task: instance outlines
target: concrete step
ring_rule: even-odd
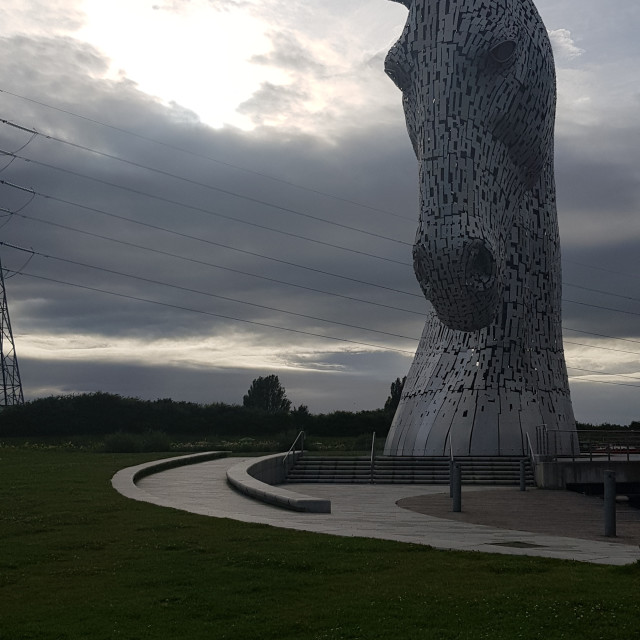
[[[299,459],[286,477],[289,482],[322,483],[364,483],[371,482],[383,484],[449,484],[450,459],[445,457],[392,457],[380,456],[375,459],[372,473],[370,457],[365,456],[309,456]],[[462,484],[479,484],[513,486],[520,483],[520,458],[514,457],[491,458],[487,457],[468,457],[455,460],[462,466]],[[528,460],[526,460],[527,485],[533,485],[533,474]]]

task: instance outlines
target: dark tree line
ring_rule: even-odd
[[[148,431],[161,431],[174,436],[257,436],[272,435],[290,431],[304,430],[315,436],[355,436],[376,431],[380,436],[387,432],[390,424],[390,415],[383,410],[363,411],[354,413],[341,411],[313,416],[304,406],[288,411],[271,411],[221,403],[204,405],[167,399],[149,401],[98,392],[88,394],[45,397],[28,402],[23,405],[9,406],[0,411],[0,437],[62,437],[82,435],[102,436],[119,431],[142,434]]]
[[[383,438],[388,431],[401,395],[404,380],[396,379],[391,386],[391,392],[382,409],[356,412],[339,411],[313,416],[303,404],[293,409],[276,375],[255,379],[243,400],[243,406],[222,403],[200,404],[162,399],[148,401],[100,392],[86,394],[46,397],[0,410],[0,437],[63,437],[80,435],[101,436],[121,431],[140,434],[152,431],[159,431],[175,436],[270,436],[292,431],[304,430],[311,436],[350,436],[369,435],[373,432]],[[625,429],[640,430],[640,422],[636,421],[627,426],[608,424],[600,425],[578,424],[578,429]],[[271,390],[265,396],[264,389]]]
[[[286,396],[286,392],[284,388],[281,384],[277,375],[271,375],[264,377],[259,377],[254,379],[247,393],[243,398],[243,405],[245,408],[261,410],[272,413],[275,412],[288,412],[291,407],[291,402]]]
[[[385,403],[384,408],[385,412],[395,413],[396,410],[399,404],[402,393],[406,380],[406,376],[401,379],[397,378],[391,385],[390,394]]]

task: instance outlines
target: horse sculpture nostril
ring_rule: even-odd
[[[492,286],[495,279],[496,271],[496,264],[493,254],[484,242],[480,240],[474,240],[465,247],[465,267],[466,285],[480,291],[488,289]]]

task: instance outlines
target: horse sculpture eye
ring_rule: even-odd
[[[402,50],[397,43],[388,53],[385,59],[384,66],[385,72],[388,76],[401,91],[405,92],[411,85],[409,72],[406,67],[406,62],[404,59]]]
[[[490,55],[497,63],[506,63],[512,58],[516,50],[517,44],[514,40],[506,40],[490,49]]]
[[[401,91],[404,92],[409,88],[410,84],[409,78],[405,70],[398,64],[392,61],[387,60],[385,63],[385,71],[388,76]]]

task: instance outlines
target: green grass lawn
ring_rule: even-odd
[[[1,640],[38,639],[233,639],[242,640],[443,639],[484,638],[512,640],[519,638],[640,638],[640,564],[620,568],[511,556],[436,551],[427,547],[375,540],[340,538],[204,517],[128,500],[111,489],[110,478],[118,469],[158,457],[151,454],[120,454],[0,447],[0,636]]]

